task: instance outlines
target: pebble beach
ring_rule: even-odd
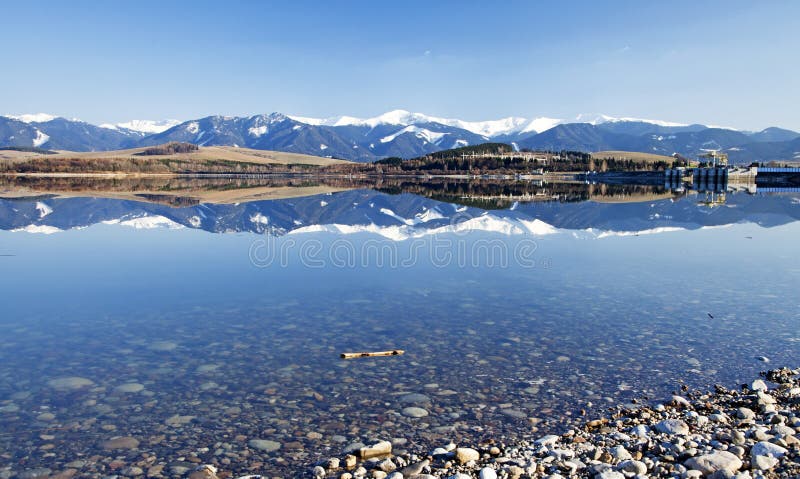
[[[588,477],[599,479],[662,478],[746,478],[800,477],[800,369],[781,368],[762,373],[763,377],[734,389],[715,385],[713,392],[682,391],[663,403],[622,405],[615,407],[607,417],[589,420],[581,428],[543,436],[535,440],[516,444],[495,443],[490,440],[482,444],[464,445],[449,443],[425,453],[392,456],[392,441],[382,441],[361,448],[341,457],[333,457],[313,467],[307,477],[348,479],[365,477],[377,479],[428,479],[439,478],[462,479],[496,479]],[[193,479],[219,477],[211,466],[196,473]]]
[[[663,403],[618,405],[605,417],[589,420],[580,428],[543,436],[535,440],[509,444],[492,441],[472,445],[448,443],[427,452],[392,454],[395,444],[388,440],[352,447],[346,454],[329,458],[309,468],[307,477],[318,479],[328,478],[419,479],[447,478],[454,479],[496,479],[589,477],[598,479],[665,478],[800,478],[800,369],[780,368],[761,373],[763,377],[733,389],[717,385],[712,392],[682,391]],[[215,465],[206,464],[188,473],[189,479],[223,479],[231,476]],[[269,476],[249,475],[238,479],[255,479]],[[250,444],[257,448],[269,448],[272,444]]]

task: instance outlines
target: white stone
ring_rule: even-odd
[[[674,435],[688,435],[690,431],[688,425],[684,421],[677,419],[666,419],[654,425],[657,431],[665,434]]]
[[[626,472],[632,473],[638,475],[642,475],[647,473],[647,466],[643,462],[635,460],[624,460],[617,466],[619,470]]]
[[[534,444],[538,446],[547,446],[555,444],[559,441],[560,437],[556,435],[547,435],[543,437],[534,441]]]
[[[479,479],[497,479],[497,474],[495,470],[489,467],[485,467],[480,470],[479,475]]]
[[[762,470],[769,470],[773,468],[779,464],[779,459],[769,456],[760,455],[756,455],[751,457],[751,465],[753,469]]]
[[[782,458],[788,451],[787,449],[772,443],[764,441],[760,441],[751,448],[751,456],[770,456],[778,458]]]
[[[605,470],[594,476],[595,479],[626,479],[624,474],[617,471],[609,470]]]
[[[751,384],[750,389],[754,391],[764,391],[764,392],[768,390],[768,388],[766,384],[763,380],[759,379],[755,379]]]
[[[407,407],[402,410],[402,415],[413,418],[420,418],[428,416],[429,414],[427,410],[419,407],[411,407]]]
[[[631,454],[621,445],[618,445],[610,448],[609,453],[618,461],[622,461],[631,460],[632,458]]]
[[[733,473],[740,469],[743,464],[741,460],[732,453],[725,451],[715,451],[711,453],[694,457],[687,460],[684,465],[689,469],[695,469],[703,472],[703,474],[708,475],[720,470],[724,470]]]

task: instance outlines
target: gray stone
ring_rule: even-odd
[[[405,476],[409,476],[413,475],[420,474],[423,470],[426,467],[430,464],[429,460],[425,459],[425,460],[414,463],[407,466],[403,468],[399,471]]]
[[[526,413],[517,409],[510,408],[500,409],[500,413],[513,418],[518,419],[523,419],[527,417]]]
[[[90,379],[74,376],[73,376],[71,377],[62,377],[53,379],[48,381],[48,385],[52,388],[58,390],[74,390],[84,388],[95,384]]]
[[[109,440],[105,441],[101,444],[102,448],[107,450],[128,449],[136,449],[139,445],[139,440],[132,437],[127,436],[125,437],[116,437]]]
[[[48,468],[35,468],[20,472],[16,477],[20,479],[32,479],[45,478],[51,475],[52,470]]]
[[[399,402],[406,404],[421,405],[430,404],[431,400],[429,396],[419,393],[410,393],[399,397]]]
[[[253,439],[248,442],[248,444],[250,447],[266,452],[273,452],[278,450],[281,448],[281,444],[275,441],[262,439]]]
[[[359,442],[354,442],[349,444],[344,448],[343,452],[346,454],[356,452],[362,448],[366,447],[365,443]]]
[[[753,469],[765,471],[773,468],[779,464],[779,459],[770,456],[760,455],[756,455],[751,457],[751,465]]]
[[[632,473],[638,475],[642,475],[647,473],[647,466],[643,462],[635,460],[626,460],[617,465],[618,469],[622,471]]]
[[[145,388],[143,384],[137,383],[127,383],[116,387],[114,391],[121,393],[137,393],[143,391]]]
[[[131,466],[124,468],[121,472],[123,475],[131,477],[135,477],[139,476],[144,475],[144,471],[142,468],[135,466]]]
[[[725,451],[715,451],[711,453],[690,458],[683,464],[689,469],[695,469],[700,471],[707,475],[723,470],[733,473],[740,469],[743,464],[741,460],[732,453]]]
[[[402,415],[413,418],[420,418],[428,416],[429,414],[427,410],[419,407],[411,406],[413,407],[407,407],[402,410]]]
[[[748,408],[744,407],[741,407],[737,409],[736,413],[736,417],[743,420],[751,420],[755,418],[755,412]]]

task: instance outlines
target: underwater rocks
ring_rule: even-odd
[[[75,390],[80,389],[94,385],[94,382],[86,378],[73,376],[71,377],[62,377],[49,380],[47,384],[52,388],[58,390]]]

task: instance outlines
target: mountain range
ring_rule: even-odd
[[[368,162],[387,157],[412,158],[451,148],[488,142],[506,142],[519,149],[598,151],[613,150],[646,152],[667,155],[677,153],[691,158],[711,149],[727,152],[734,163],[800,160],[800,133],[776,127],[754,132],[707,126],[630,118],[616,118],[603,115],[580,115],[572,122],[547,117],[531,118],[513,117],[489,121],[466,121],[395,110],[373,118],[365,119],[343,116],[320,119],[274,113],[246,117],[212,116],[187,121],[169,120],[158,121],[136,120],[124,123],[95,125],[78,120],[39,114],[0,117],[0,147],[34,147],[53,150],[88,151],[116,150],[179,141],[209,146],[225,145],[326,156],[362,162]]]

